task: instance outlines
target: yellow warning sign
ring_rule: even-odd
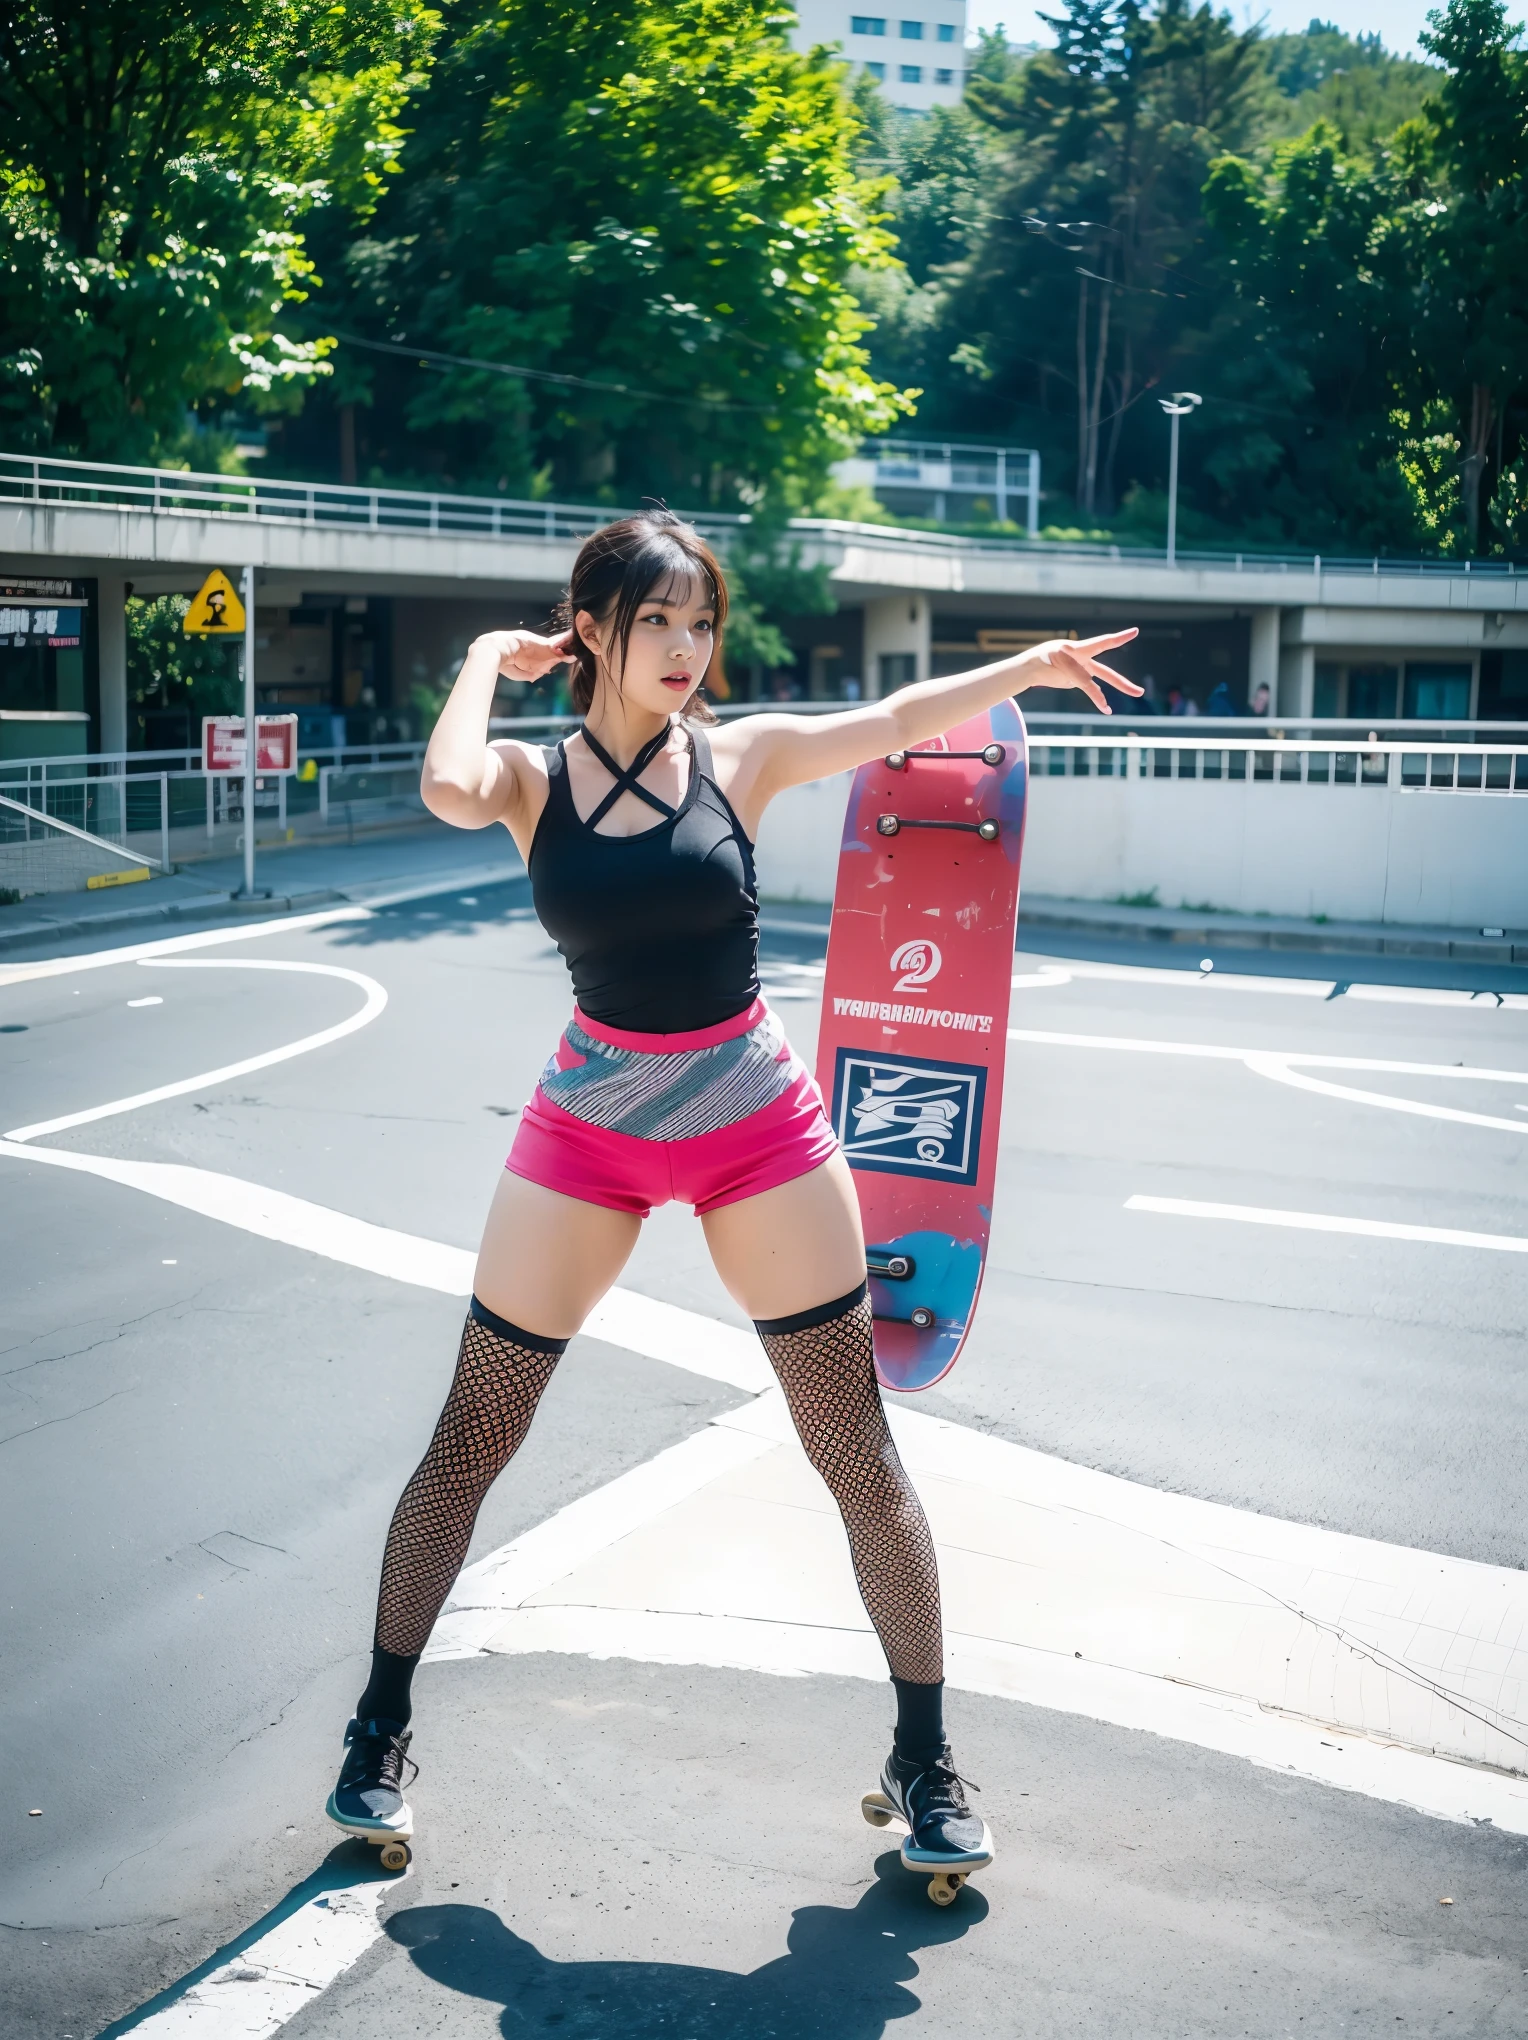
[[[246,627],[245,609],[231,581],[221,570],[214,569],[208,576],[192,601],[184,620],[183,629],[186,634],[215,635],[241,634]]]

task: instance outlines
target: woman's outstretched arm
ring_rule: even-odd
[[[910,685],[883,699],[833,715],[766,714],[737,719],[716,742],[738,750],[740,767],[755,791],[749,805],[759,807],[784,788],[858,767],[872,758],[928,740],[1032,686],[1080,689],[1105,715],[1112,712],[1100,682],[1130,696],[1145,691],[1104,663],[1102,655],[1134,639],[1134,627],[1085,639],[1046,641],[1016,656],[974,670]]]
[[[440,819],[462,828],[480,828],[511,819],[518,792],[512,747],[489,744],[488,727],[497,682],[501,675],[524,681],[535,681],[566,660],[569,631],[548,639],[524,630],[488,633],[473,642],[430,739],[422,770],[421,795],[427,808]]]

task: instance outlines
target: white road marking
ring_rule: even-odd
[[[930,1513],[944,1582],[951,1686],[1058,1709],[1184,1741],[1453,1819],[1482,1819],[1528,1834],[1528,1779],[1500,1775],[1523,1764],[1528,1738],[1516,1701],[1528,1669],[1528,1583],[1519,1572],[1387,1545],[1169,1494],[1079,1467],[896,1405],[891,1426]],[[784,1677],[819,1673],[884,1681],[885,1663],[858,1599],[835,1507],[797,1448],[782,1395],[775,1389],[710,1425],[767,1446],[709,1474],[695,1439],[598,1491],[465,1573],[429,1648],[431,1658],[544,1651],[748,1669]]]
[[[239,1951],[161,2009],[149,2013],[129,2029],[142,2040],[267,2040],[348,1970],[381,1938],[380,1906],[384,1897],[402,1880],[396,1877],[377,1876],[321,1892],[278,1919],[266,1932],[245,1940]]]
[[[1061,957],[1051,958],[1025,948],[1021,953],[1039,964],[1042,972],[1064,972],[1069,979],[1145,983],[1180,988],[1206,987],[1214,991],[1304,997],[1325,1001],[1340,993],[1350,999],[1397,1004],[1443,1006],[1482,1011],[1528,1010],[1528,994],[1487,992],[1400,985],[1343,984],[1338,980],[1228,972],[1216,970],[1096,963]]]
[[[388,994],[381,984],[363,973],[332,964],[243,958],[175,958],[161,957],[136,959],[160,968],[261,970],[323,976],[353,983],[366,993],[362,1009],[340,1023],[281,1046],[216,1069],[76,1112],[8,1131],[3,1138],[13,1142],[26,1142],[201,1089],[301,1055],[343,1038],[370,1023],[386,1007]]]
[[[476,1253],[372,1223],[302,1198],[237,1177],[183,1164],[148,1162],[48,1148],[0,1139],[0,1157],[70,1170],[117,1183],[252,1234],[367,1272],[466,1299],[472,1294]],[[635,1292],[614,1287],[591,1313],[583,1329],[588,1335],[754,1394],[774,1379],[754,1334]]]
[[[1528,1254],[1528,1238],[1397,1222],[1187,1199],[1134,1195],[1124,1202],[1127,1210],[1193,1218],[1218,1220],[1321,1232]]]
[[[159,938],[114,948],[18,964],[0,964],[0,987],[192,951],[230,943],[245,942],[277,933],[297,932],[338,923],[370,920],[374,911],[371,907],[348,906],[332,908],[313,913]]]
[[[1461,1065],[1436,1064],[1289,1051],[1016,1028],[1007,1029],[1008,1040],[1034,1044],[1128,1053],[1156,1054],[1240,1062],[1253,1074],[1318,1094],[1400,1113],[1524,1134],[1528,1128],[1513,1120],[1333,1083],[1301,1073],[1312,1068],[1363,1071],[1452,1080],[1528,1084],[1528,1072]]]
[[[160,995],[151,995],[141,998],[128,1000],[126,1003],[129,1008],[134,1009],[156,1007],[165,1003]]]
[[[1500,1116],[1474,1113],[1456,1108],[1333,1083],[1304,1074],[1293,1067],[1291,1058],[1283,1056],[1248,1056],[1245,1063],[1254,1074],[1313,1093],[1391,1111],[1438,1120],[1497,1129],[1519,1134],[1528,1132],[1528,1128]],[[1513,1081],[1508,1073],[1484,1072],[1439,1068],[1431,1074],[1456,1077],[1475,1076],[1491,1079]]]

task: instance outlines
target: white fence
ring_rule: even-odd
[[[109,754],[0,762],[0,794],[46,817],[120,846],[163,867],[233,854],[241,847],[245,820],[245,788],[242,778],[203,773],[197,751]],[[258,844],[323,839],[420,820],[425,814],[418,790],[423,744],[395,744],[313,752],[304,757],[300,775],[258,775],[252,806]]]
[[[1134,735],[1079,742],[1033,740],[1031,793],[1023,876],[1025,890],[1041,896],[1242,913],[1472,928],[1528,928],[1528,750],[1481,744],[1445,750],[1423,744],[1284,741],[1244,748]],[[769,898],[821,903],[831,899],[848,783],[848,775],[787,792],[767,812],[759,846],[760,887]]]

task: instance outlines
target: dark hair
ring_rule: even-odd
[[[724,575],[715,555],[693,527],[661,506],[626,517],[596,532],[582,545],[573,568],[566,598],[557,609],[558,626],[572,627],[579,612],[589,612],[602,626],[613,621],[615,645],[623,665],[636,615],[660,583],[702,582],[715,609],[713,650],[708,671],[718,671],[728,599]],[[594,697],[598,666],[597,653],[573,630],[571,696],[578,713],[586,714]],[[684,710],[688,718],[702,724],[718,720],[698,688]]]

